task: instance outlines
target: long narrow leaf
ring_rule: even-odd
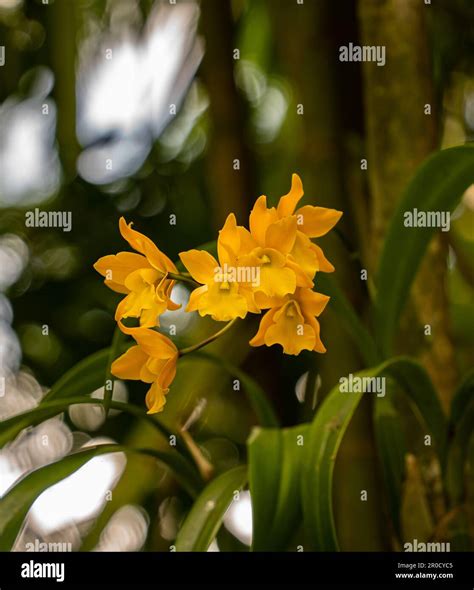
[[[474,399],[474,371],[471,371],[461,384],[455,393],[452,400],[450,422],[451,426],[454,427],[462,418],[466,409]]]
[[[266,429],[256,428],[248,441],[249,461],[249,479],[252,503],[253,523],[253,532],[252,551],[283,551],[287,549],[290,537],[300,523],[302,513],[300,495],[300,482],[303,464],[306,424],[288,429]]]
[[[308,429],[305,446],[307,450],[305,459],[308,469],[303,472],[302,489],[304,520],[308,536],[314,548],[321,551],[337,551],[339,547],[335,528],[332,504],[332,483],[334,466],[339,448],[350,421],[363,395],[361,392],[342,393],[338,385],[329,393]],[[424,369],[417,362],[403,358],[397,358],[386,362],[379,366],[356,374],[356,377],[392,376],[405,391],[419,414],[424,420],[434,440],[436,448],[443,462],[446,450],[446,426],[443,413],[432,385]]]
[[[455,506],[461,503],[465,496],[466,490],[465,484],[467,475],[466,464],[469,443],[474,432],[474,398],[467,407],[456,425],[454,436],[449,448],[446,473],[446,486],[451,506]]]
[[[109,347],[97,352],[84,359],[75,365],[68,371],[57,381],[46,395],[44,401],[60,398],[89,394],[99,388],[104,386],[104,378],[110,351]]]
[[[408,297],[412,282],[429,243],[437,228],[404,227],[405,212],[424,211],[450,211],[456,206],[465,190],[474,182],[474,146],[468,145],[444,150],[433,155],[422,165],[409,185],[393,216],[381,254],[376,280],[377,288],[375,325],[378,344],[385,356],[389,356],[394,338],[400,314]]]
[[[233,500],[234,493],[242,488],[247,480],[247,466],[240,466],[229,470],[220,475],[210,482],[198,497],[180,529],[175,542],[176,551],[206,551],[216,536],[226,511]]]
[[[404,435],[401,427],[400,418],[391,400],[387,396],[376,400],[373,411],[375,436],[382,471],[385,481],[391,517],[395,532],[400,536],[400,502],[404,472],[404,462],[407,451]]]
[[[44,421],[64,412],[72,405],[81,404],[104,405],[105,400],[93,398],[86,396],[55,399],[52,401],[43,402],[37,407],[12,417],[6,420],[0,424],[0,448],[13,440],[23,429],[38,425]],[[159,431],[162,435],[168,439],[172,435],[176,436],[177,449],[190,458],[190,455],[185,444],[181,439],[179,434],[173,432],[167,428],[154,416],[148,415],[142,409],[127,403],[112,401],[111,408],[122,411],[136,417],[146,421]]]

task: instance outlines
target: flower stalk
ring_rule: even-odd
[[[222,329],[200,342],[194,345],[181,349],[180,348],[179,355],[180,357],[198,350],[211,343],[220,337],[228,331],[236,322],[238,318],[234,318],[234,319],[227,323]]]

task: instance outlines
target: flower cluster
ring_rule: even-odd
[[[105,284],[114,291],[125,295],[116,308],[115,318],[121,331],[133,337],[137,344],[129,349],[120,357],[112,363],[111,373],[120,379],[140,380],[151,385],[145,399],[149,414],[163,410],[166,395],[176,372],[178,350],[172,341],[152,328],[159,327],[159,317],[165,310],[178,310],[180,306],[173,302],[170,297],[175,281],[170,278],[169,273],[177,273],[176,266],[149,238],[136,231],[121,218],[119,222],[119,228],[122,236],[137,253],[125,252],[102,257],[93,266],[105,279]],[[122,319],[130,317],[138,319],[139,327],[129,328],[124,325]]]
[[[279,199],[278,207],[268,207],[265,195],[257,200],[249,216],[249,228],[238,225],[234,214],[230,214],[219,234],[217,242],[217,259],[208,252],[196,249],[180,253],[180,258],[190,275],[180,274],[171,260],[147,237],[136,231],[121,218],[120,229],[122,235],[137,253],[124,252],[99,259],[94,267],[105,279],[106,285],[125,296],[117,307],[115,318],[123,332],[132,336],[137,343],[111,365],[112,373],[119,378],[140,380],[152,384],[146,398],[149,413],[161,411],[171,382],[174,378],[179,352],[171,340],[153,329],[159,326],[159,317],[165,310],[176,310],[179,306],[170,299],[176,279],[190,281],[189,276],[199,285],[191,292],[186,312],[196,311],[202,316],[210,315],[215,321],[229,321],[245,317],[248,313],[263,314],[257,334],[249,341],[252,346],[280,344],[285,354],[298,355],[303,349],[322,353],[326,351],[320,337],[318,318],[330,298],[313,290],[316,272],[333,272],[335,267],[326,259],[322,249],[311,240],[323,236],[335,226],[342,214],[337,210],[307,205],[297,208],[304,192],[301,179],[294,173],[290,192]],[[129,317],[137,318],[139,326],[134,328],[125,327],[122,320]]]
[[[202,315],[209,315],[217,321],[225,321],[245,317],[248,312],[258,314],[265,310],[257,335],[249,342],[253,346],[280,344],[286,354],[298,355],[302,350],[326,351],[320,337],[320,331],[317,319],[328,302],[329,297],[312,291],[316,272],[333,272],[335,267],[326,259],[321,248],[310,240],[325,235],[338,221],[343,213],[333,209],[311,206],[296,207],[304,194],[300,177],[294,173],[290,192],[281,198],[277,207],[267,208],[266,196],[261,196],[256,202],[249,216],[249,229],[237,225],[234,214],[230,214],[219,234],[217,243],[218,261],[206,251],[193,250],[179,254],[181,260],[194,279],[202,285],[191,293],[187,311],[197,311]]]

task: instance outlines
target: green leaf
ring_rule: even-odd
[[[474,371],[471,371],[467,376],[453,396],[451,407],[450,426],[453,437],[448,452],[446,475],[446,486],[451,506],[455,506],[460,503],[465,495],[465,472],[468,449],[474,426]]]
[[[401,427],[400,418],[391,400],[387,396],[376,400],[373,407],[375,435],[378,453],[386,487],[391,517],[396,533],[400,536],[400,502],[404,472],[404,462],[407,451],[404,435]]]
[[[342,393],[338,385],[333,388],[324,401],[308,429],[305,443],[306,453],[305,461],[308,467],[302,474],[302,491],[304,515],[304,521],[310,541],[314,548],[321,551],[335,551],[339,549],[332,507],[332,484],[334,465],[341,442],[353,415],[364,393]],[[446,426],[443,412],[430,380],[422,366],[417,362],[404,358],[395,358],[376,367],[354,374],[358,377],[392,376],[405,391],[419,416],[423,419],[431,433],[442,462],[446,451]]]
[[[473,400],[474,398],[474,370],[469,373],[455,393],[452,400],[450,422],[453,429],[462,418],[466,409]]]
[[[474,399],[471,399],[469,404],[464,409],[463,413],[459,418],[454,431],[454,435],[449,448],[446,473],[446,486],[451,506],[455,506],[461,504],[466,495],[466,484],[467,472],[466,467],[469,443],[474,432]]]
[[[312,548],[319,551],[337,551],[339,548],[335,529],[332,505],[332,482],[335,460],[343,437],[353,415],[362,397],[363,393],[342,394],[337,385],[327,396],[308,429],[305,443],[306,451],[305,463],[306,468],[302,476],[302,500],[305,528]],[[356,373],[358,377],[375,376],[374,371]]]
[[[336,312],[342,321],[343,325],[358,347],[360,353],[368,365],[373,365],[381,360],[377,351],[374,339],[357,315],[341,289],[338,286],[332,277],[323,273],[317,273],[315,290],[330,296],[329,306]]]
[[[248,442],[249,466],[249,479],[252,502],[253,524],[253,532],[252,551],[283,551],[288,548],[289,540],[301,521],[300,482],[303,464],[306,424],[288,429],[266,429],[256,428],[252,433]]]
[[[200,483],[196,473],[191,469],[186,461],[175,451],[164,452],[151,449],[133,449],[119,445],[107,444],[86,449],[67,456],[55,462],[35,470],[24,477],[5,494],[0,500],[0,551],[10,551],[13,546],[27,514],[34,501],[45,490],[73,473],[94,457],[108,453],[123,452],[128,453],[132,452],[145,454],[155,458],[162,462],[172,470],[177,479],[190,494],[195,495],[199,489]]]
[[[260,425],[267,427],[279,427],[279,421],[274,411],[263,390],[257,382],[246,373],[226,360],[207,352],[202,351],[198,351],[184,357],[188,361],[201,359],[214,363],[239,380],[243,386],[250,403],[258,419]]]
[[[247,466],[239,466],[224,472],[209,483],[197,498],[179,531],[175,543],[176,551],[206,551],[216,536],[226,511],[233,500],[234,492],[241,489],[247,481]]]
[[[398,357],[381,365],[384,374],[393,377],[408,397],[411,403],[411,407],[421,425],[426,425],[427,431],[432,435],[434,442],[434,449],[438,455],[442,470],[445,466],[447,449],[447,421],[440,403],[437,393],[427,372],[419,362],[407,357]]]
[[[68,410],[71,405],[81,404],[104,405],[105,401],[101,399],[92,398],[87,396],[82,396],[43,402],[35,408],[26,412],[16,415],[6,420],[0,424],[0,448],[14,439],[23,429],[37,425],[48,419]],[[158,430],[162,435],[168,439],[172,435],[176,436],[177,443],[176,448],[186,456],[191,457],[187,448],[179,434],[173,432],[167,428],[154,416],[146,414],[145,411],[140,408],[127,403],[112,401],[111,408],[119,410],[146,421]]]
[[[419,168],[398,205],[389,227],[381,255],[376,279],[377,291],[375,317],[375,322],[377,341],[384,356],[389,356],[397,327],[400,314],[409,295],[411,285],[431,238],[437,230],[436,228],[416,228],[404,226],[404,216],[407,211],[451,211],[457,204],[465,191],[474,182],[474,146],[467,145],[443,150],[433,155]]]
[[[104,377],[106,370],[110,352],[109,348],[98,351],[76,364],[57,381],[43,399],[43,401],[48,401],[54,399],[90,394],[97,389],[104,386]]]
[[[104,409],[107,418],[109,411],[111,402],[113,398],[115,379],[111,372],[111,367],[113,362],[118,356],[119,349],[123,339],[124,335],[118,326],[115,329],[111,345],[109,349],[109,353],[107,361],[104,383]],[[111,388],[107,387],[109,380],[111,383]]]

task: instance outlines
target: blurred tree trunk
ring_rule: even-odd
[[[293,143],[282,140],[286,179],[294,171],[300,171],[305,188],[305,203],[338,208],[346,213],[340,225],[344,234],[352,234],[350,192],[346,190],[344,179],[344,153],[340,98],[337,82],[337,52],[333,44],[340,8],[334,3],[315,1],[299,4],[282,0],[270,0],[267,5],[275,28],[274,36],[283,70],[293,88],[293,100],[288,117],[289,132],[298,134]],[[343,550],[379,550],[389,547],[383,524],[380,485],[377,475],[377,462],[371,429],[371,403],[366,398],[352,421],[341,446],[335,469],[334,500],[338,536]],[[332,313],[330,309],[322,318],[322,338],[328,350],[327,355],[317,355],[315,362],[322,381],[322,388],[326,393],[343,375],[360,369],[360,358],[357,348],[348,336],[338,316]],[[337,269],[332,280],[342,284],[356,308],[362,309],[366,302],[357,268],[334,233],[320,242]],[[361,502],[360,490],[368,490],[368,502]],[[304,115],[297,115],[297,105],[303,105]],[[282,167],[281,163],[274,167],[277,175]],[[314,289],[318,290],[317,276]]]
[[[50,62],[55,78],[54,95],[57,105],[57,136],[61,161],[68,180],[76,176],[76,161],[79,151],[76,135],[76,48],[78,25],[77,7],[72,3],[58,1],[50,5],[47,10],[47,43]]]
[[[372,228],[370,233],[371,271],[375,272],[383,241],[394,210],[408,183],[419,165],[438,145],[438,132],[426,20],[426,15],[430,7],[417,0],[359,0],[359,18],[363,45],[386,46],[386,66],[380,67],[374,62],[365,62],[363,66],[365,85],[365,104],[368,170],[371,195]],[[418,355],[430,373],[446,411],[449,407],[450,397],[456,381],[455,358],[448,325],[448,307],[445,289],[446,271],[446,247],[438,236],[431,243],[413,286],[411,307],[405,314],[402,324],[403,350]],[[424,325],[430,325],[432,336],[424,337]],[[425,114],[425,105],[431,105],[431,114]]]
[[[254,198],[256,189],[253,181],[252,160],[249,156],[245,132],[245,108],[234,81],[234,61],[233,52],[236,47],[234,40],[234,24],[230,2],[221,0],[206,0],[202,5],[202,13],[201,22],[206,44],[206,51],[203,63],[203,74],[210,100],[211,131],[207,157],[207,170],[212,199],[214,226],[219,230],[229,212],[234,212],[239,222],[243,223],[249,212],[250,205]],[[234,170],[234,160],[239,160],[240,170]]]

